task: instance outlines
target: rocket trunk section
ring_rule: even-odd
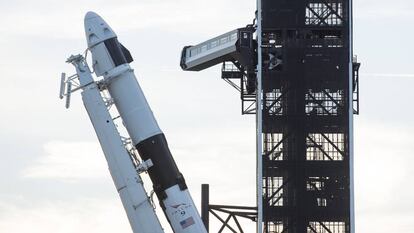
[[[165,137],[158,125],[131,68],[128,63],[132,61],[132,57],[127,49],[117,41],[117,36],[101,17],[92,12],[88,12],[85,18],[85,29],[88,47],[92,54],[93,65],[96,75],[104,77],[104,81],[107,89],[110,94],[127,130],[143,161],[151,161],[153,165],[148,170],[149,175],[153,183],[154,189],[163,210],[172,228],[175,233],[205,233],[207,232],[186,186],[184,178],[179,171],[171,154]]]

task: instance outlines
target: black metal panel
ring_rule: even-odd
[[[289,28],[295,28],[300,25],[304,20],[305,13],[305,8],[301,0],[269,0],[267,1],[262,1],[262,12],[263,22],[262,24],[263,28],[282,28],[280,27]]]
[[[151,160],[153,164],[148,170],[149,175],[153,184],[155,193],[156,193],[159,200],[161,201],[167,198],[165,190],[173,186],[178,184],[182,190],[187,189],[184,178],[178,169],[169,149],[168,144],[165,137],[163,133],[147,138],[136,145],[139,154],[143,161]]]
[[[122,50],[123,47],[118,41],[116,37],[112,38],[111,38],[104,41],[104,43],[116,67],[117,66],[127,63],[127,60],[124,53],[123,48]]]
[[[209,231],[209,191],[209,185],[207,184],[202,184],[201,195],[201,218],[207,231],[208,233]]]

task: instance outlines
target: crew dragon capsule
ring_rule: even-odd
[[[106,87],[113,100],[115,105],[126,128],[143,161],[151,161],[152,165],[148,170],[149,176],[152,181],[154,190],[160,202],[160,204],[172,228],[175,233],[207,233],[199,214],[195,206],[188,190],[183,176],[178,169],[169,149],[166,139],[163,133],[160,129],[148,104],[140,86],[129,64],[133,60],[129,51],[117,40],[117,36],[111,28],[100,16],[93,12],[88,12],[85,17],[85,30],[88,47],[92,55],[92,60],[93,68],[97,76],[103,76]]]

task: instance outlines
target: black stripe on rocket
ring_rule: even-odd
[[[129,51],[120,43],[118,41],[116,37],[112,38],[111,38],[104,41],[105,46],[107,49],[115,65],[115,67],[123,64],[132,62],[134,60],[133,59]]]
[[[170,151],[165,137],[163,133],[161,133],[146,139],[137,144],[136,147],[141,157],[145,161],[151,159],[153,166],[148,169],[149,175],[154,186],[154,190],[158,197],[159,201],[166,199],[167,197],[165,190],[173,186],[178,184],[181,190],[187,189],[187,187],[183,175],[179,171]]]

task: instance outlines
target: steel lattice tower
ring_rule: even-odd
[[[262,104],[262,137],[263,147],[262,151],[263,203],[263,231],[267,233],[285,232],[294,233],[317,232],[352,232],[353,218],[352,122],[353,114],[357,112],[358,95],[357,84],[358,63],[353,64],[352,39],[351,0],[262,0],[261,40],[262,58],[261,71],[262,71],[260,96]]]
[[[223,62],[222,71],[222,78],[240,92],[242,105],[242,114],[255,114],[257,121],[257,209],[256,218],[258,232],[275,233],[354,233],[353,180],[353,115],[359,113],[359,93],[358,76],[359,64],[353,55],[352,46],[352,0],[257,0],[256,22],[196,45],[184,47],[181,58],[181,67],[185,70],[199,71]],[[208,203],[204,203],[205,209],[208,210]]]

